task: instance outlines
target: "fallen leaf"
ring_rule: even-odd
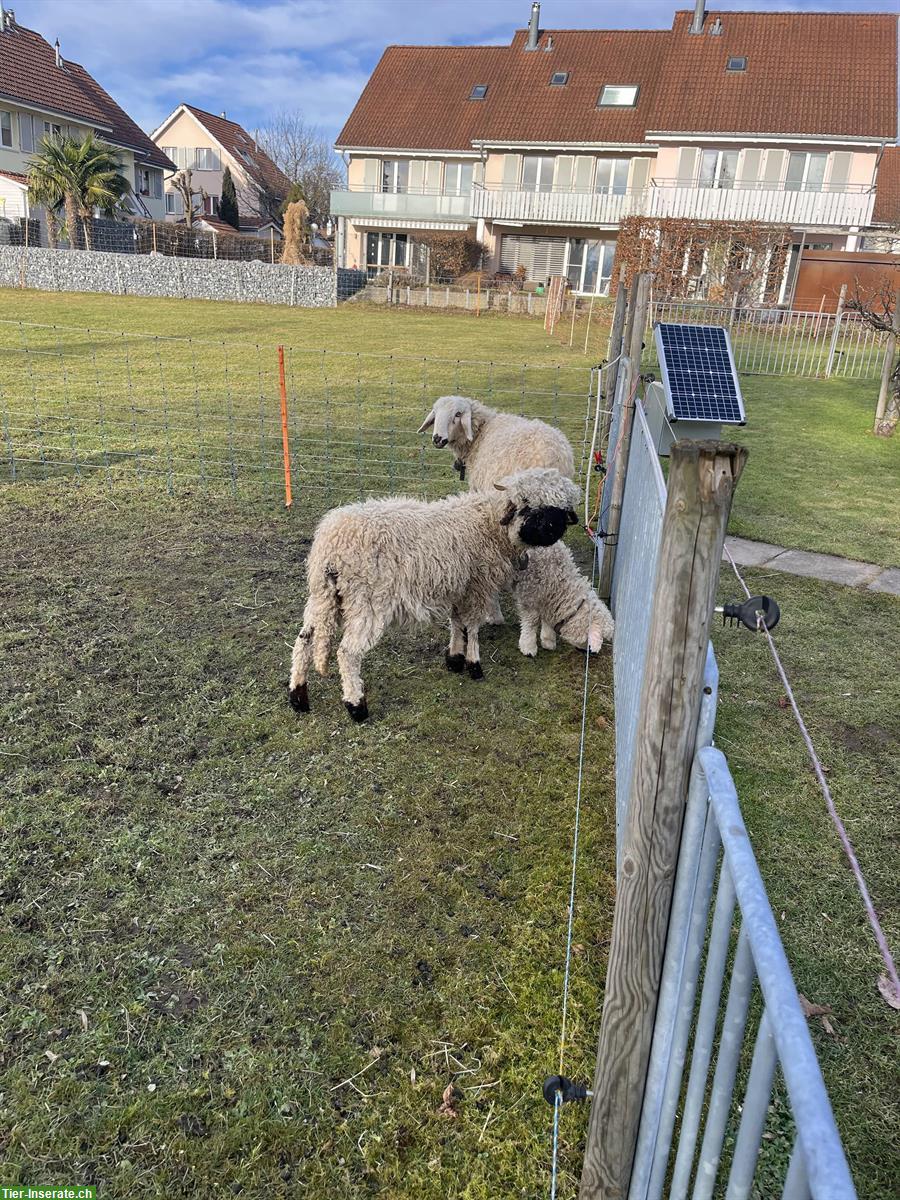
[[[821,1020],[822,1026],[827,1035],[834,1037],[835,1035],[835,1030],[827,1016],[822,1015]]]
[[[410,1073],[410,1082],[415,1085],[416,1079],[416,1073],[415,1068],[411,1068]]]
[[[783,709],[787,709],[789,706],[789,702],[786,696],[781,696],[778,700],[778,704],[779,708]]]
[[[79,1009],[77,1012],[80,1018],[83,1031],[87,1031],[89,1027],[88,1017],[84,1009]]]
[[[598,715],[595,719],[594,723],[597,728],[602,729],[607,728],[609,723],[607,719],[602,715]]]
[[[886,974],[882,974],[879,978],[878,983],[878,991],[887,1003],[895,1010],[900,1010],[900,993]]]
[[[442,1102],[438,1110],[438,1114],[450,1118],[454,1119],[459,1116],[459,1112],[456,1106],[459,1098],[452,1083],[447,1085],[443,1093]]]
[[[798,997],[804,1014],[808,1019],[816,1017],[824,1017],[833,1013],[830,1007],[810,1002],[802,993],[798,993]]]
[[[49,1050],[45,1050],[45,1057],[49,1060],[51,1064],[55,1063],[60,1056]]]

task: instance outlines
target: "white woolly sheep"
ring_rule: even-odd
[[[533,467],[553,468],[568,478],[574,477],[574,458],[572,448],[564,434],[545,422],[495,410],[467,397],[445,396],[438,399],[417,432],[422,433],[433,427],[432,443],[439,448],[450,447],[455,457],[454,465],[462,479],[468,479],[470,489],[484,491],[506,476]]]
[[[541,646],[550,651],[556,648],[557,635],[572,645],[583,650],[587,645],[592,653],[600,652],[604,639],[612,640],[615,624],[609,611],[596,594],[589,581],[579,570],[568,547],[559,543],[530,552],[524,569],[517,572],[512,587],[520,622],[519,650],[525,655],[533,657],[537,654],[538,631]]]
[[[362,721],[369,715],[361,675],[362,657],[378,643],[389,625],[449,618],[451,631],[446,666],[457,673],[467,667],[472,678],[482,679],[478,635],[499,589],[508,584],[528,547],[552,545],[577,518],[574,509],[580,494],[573,483],[554,470],[530,469],[507,477],[490,492],[468,492],[430,503],[403,497],[367,501],[332,510],[319,522],[307,562],[309,592],[301,631],[294,645],[289,690],[291,704],[298,712],[309,712],[307,680],[311,659],[318,673],[325,674],[330,644],[340,622],[344,633],[337,652],[344,704],[353,720]]]

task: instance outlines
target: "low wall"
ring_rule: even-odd
[[[290,305],[302,307],[330,307],[335,305],[335,277],[329,267],[295,266],[257,262],[179,258],[159,255],[142,255],[0,246],[0,287],[22,287],[50,291],[85,292]]]
[[[440,308],[455,308],[473,311],[483,311],[487,310],[541,316],[545,314],[547,302],[546,294],[539,295],[532,292],[518,292],[497,288],[467,289],[439,284],[417,287],[396,284],[391,291],[387,286],[369,284],[352,298],[362,302],[417,307]]]

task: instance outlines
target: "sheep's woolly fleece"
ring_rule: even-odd
[[[489,490],[494,483],[515,472],[534,467],[554,468],[570,479],[574,476],[574,457],[571,445],[563,433],[545,422],[495,410],[467,397],[447,396],[438,399],[419,432],[434,425],[434,437],[449,444],[457,462],[465,465],[465,475],[471,490]]]
[[[613,618],[592,587],[589,580],[579,569],[568,547],[561,543],[529,551],[526,569],[516,574],[513,587],[521,628],[519,647],[524,654],[535,655],[537,648],[537,633],[541,629],[541,644],[550,649],[554,647],[557,633],[567,642],[581,649],[589,644],[592,652],[599,652],[604,640],[611,640],[614,632]]]

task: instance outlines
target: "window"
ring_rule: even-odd
[[[747,56],[730,56],[727,61],[726,71],[731,72],[738,72],[745,71],[747,66]]]
[[[567,271],[567,277],[572,288],[576,292],[604,295],[608,294],[616,246],[615,240],[590,240],[575,238],[569,241],[569,259]]]
[[[217,170],[221,169],[220,158],[218,152],[211,148],[199,147],[194,150],[194,168],[200,170]]]
[[[525,235],[503,234],[500,251],[500,262],[501,270],[514,275],[520,267],[524,267],[526,280],[546,282],[552,275],[564,275],[567,244],[565,238],[556,238]]]
[[[44,136],[49,137],[60,138],[62,135],[62,129],[61,125],[48,122],[44,122],[43,126]]]
[[[203,211],[205,215],[212,216],[217,216],[219,212],[219,196],[208,195],[204,198],[203,205]]]
[[[636,105],[639,89],[639,85],[605,85],[601,91],[598,101],[598,107],[632,107]]]
[[[567,84],[569,76],[569,72],[554,72],[551,77],[550,82],[550,86],[564,86]]]
[[[176,192],[168,192],[165,197],[166,201],[166,213],[174,215],[183,215],[183,201],[181,195]]]
[[[377,274],[382,270],[395,266],[404,268],[407,264],[408,244],[408,235],[404,233],[386,233],[368,232],[366,240],[366,267],[370,275]]]
[[[24,152],[33,152],[35,148],[35,134],[32,115],[21,113],[19,115],[19,131],[20,149]]]
[[[521,182],[522,190],[533,192],[547,193],[553,190],[554,156],[524,155],[522,162],[522,177]]]
[[[473,179],[473,162],[448,162],[445,167],[444,193],[450,195],[466,195],[471,192]]]
[[[594,192],[602,194],[622,195],[626,193],[630,163],[630,159],[597,158]]]
[[[407,193],[409,186],[409,160],[382,160],[381,192],[389,193]]]
[[[469,100],[483,100],[486,96],[488,85],[479,85],[481,84],[473,86],[469,95]]]
[[[136,188],[140,196],[150,196],[151,187],[150,174],[149,170],[142,168],[136,168]]]
[[[698,186],[702,188],[713,188],[729,190],[734,187],[739,155],[738,151],[703,150],[701,153]]]
[[[824,153],[791,152],[788,157],[788,166],[784,187],[786,191],[819,192],[823,190],[823,184],[828,155]]]
[[[12,148],[12,114],[8,111],[0,111],[0,146]]]

